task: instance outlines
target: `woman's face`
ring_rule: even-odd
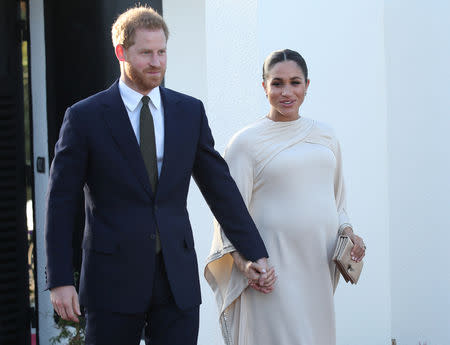
[[[277,63],[269,70],[266,76],[266,80],[263,82],[263,86],[271,106],[269,114],[269,118],[275,121],[291,121],[297,119],[299,116],[299,108],[303,102],[309,85],[309,80],[305,80],[304,74],[296,62],[290,60]]]

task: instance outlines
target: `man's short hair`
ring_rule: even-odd
[[[126,49],[127,49],[134,44],[135,33],[137,29],[143,29],[156,30],[163,29],[167,41],[169,34],[168,28],[162,17],[152,8],[148,6],[138,6],[129,9],[118,17],[114,23],[111,29],[113,45],[115,48],[119,43]]]

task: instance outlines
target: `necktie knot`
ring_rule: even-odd
[[[143,96],[141,100],[143,104],[144,105],[148,105],[148,104],[150,100],[151,99],[147,96]]]

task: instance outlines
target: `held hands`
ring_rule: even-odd
[[[60,317],[65,320],[69,321],[80,322],[77,316],[81,316],[80,308],[78,300],[78,296],[74,286],[70,285],[66,285],[68,286],[63,286],[52,288],[50,294],[51,301],[55,310]]]
[[[257,261],[257,265],[258,264],[262,266],[266,266],[268,270],[266,274],[265,280],[262,280],[262,274],[260,278],[261,279],[253,280],[249,280],[249,286],[258,291],[267,294],[273,291],[275,282],[276,282],[277,278],[275,271],[273,267],[269,268],[268,265],[267,260],[266,258],[262,258]]]
[[[366,247],[362,238],[353,233],[353,231],[350,227],[346,227],[343,231],[343,233],[349,237],[352,241],[354,244],[351,253],[352,260],[359,262],[363,259],[365,255]]]
[[[272,292],[276,281],[276,277],[274,268],[268,268],[267,258],[262,258],[255,262],[249,261],[244,258],[236,251],[231,253],[233,258],[238,269],[248,278],[249,284],[252,288],[256,290],[266,294]]]

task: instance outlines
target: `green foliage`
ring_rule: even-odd
[[[85,345],[85,320],[84,316],[78,316],[79,322],[67,321],[62,319],[55,313],[55,318],[56,328],[60,330],[60,332],[57,336],[50,338],[50,345],[57,345],[61,344],[68,345]],[[79,273],[75,271],[74,276],[74,281],[77,286],[79,279]]]
[[[50,345],[57,345],[61,343],[69,345],[85,345],[85,319],[81,316],[78,323],[71,321],[67,321],[60,318],[56,324],[56,328],[60,330],[60,332],[57,336],[50,338]]]

